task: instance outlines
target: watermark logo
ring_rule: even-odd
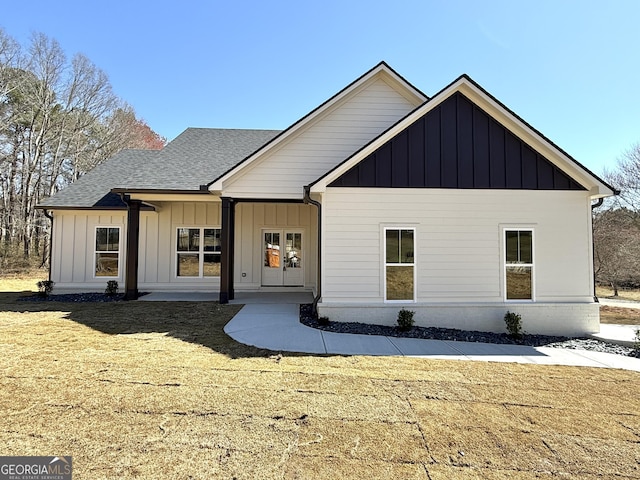
[[[72,456],[67,456],[56,457],[50,456],[34,456],[30,457],[20,456],[4,456],[0,458],[0,480],[72,480]]]

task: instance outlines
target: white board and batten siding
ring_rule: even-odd
[[[304,283],[301,287],[305,290],[314,290],[317,282],[317,212],[314,206],[303,204],[265,203],[239,203],[236,207],[236,215],[235,219],[236,229],[234,287],[236,291],[249,290],[258,290],[262,288],[262,269],[265,253],[263,249],[263,231],[298,232],[302,233],[302,259],[304,271]],[[269,290],[274,291],[274,287],[265,287]]]
[[[126,234],[126,211],[104,211],[90,212],[78,210],[54,211],[54,218],[52,238],[53,251],[51,257],[51,278],[56,284],[56,289],[69,288],[95,291],[98,284],[104,291],[107,279],[94,276],[95,270],[95,241],[96,227],[120,227],[120,248],[124,250]],[[119,277],[115,278],[121,284],[124,280],[124,256],[120,255]]]
[[[302,187],[311,183],[343,161],[368,142],[415,108],[416,104],[411,102],[381,78],[376,78],[334,106],[299,132],[284,141],[273,150],[263,155],[235,177],[226,182],[223,187],[225,195],[237,198],[302,198],[303,194]]]
[[[52,275],[57,290],[66,289],[90,291],[104,291],[107,280],[116,279],[124,289],[126,248],[126,211],[110,211],[92,212],[71,210],[55,212],[53,236]],[[139,290],[156,291],[198,290],[218,292],[220,283],[219,277],[178,277],[176,263],[177,228],[221,228],[221,202],[155,202],[158,211],[143,211],[140,216],[138,280]],[[305,281],[304,289],[314,289],[316,284],[317,246],[316,209],[310,205],[269,203],[265,204],[241,203],[236,206],[235,260],[234,283],[237,290],[256,290],[261,288],[262,246],[262,233],[264,229],[292,230],[303,233],[303,252]],[[99,227],[120,227],[120,263],[118,278],[95,277],[95,228]]]
[[[384,227],[415,227],[416,302],[403,305],[416,312],[417,324],[499,331],[504,331],[503,315],[508,309],[521,312],[528,332],[575,334],[598,330],[598,307],[593,302],[593,272],[590,264],[591,244],[590,200],[586,192],[484,190],[329,188],[323,195],[323,289],[320,310],[332,320],[359,321],[366,317],[373,323],[394,324],[401,304],[384,302]],[[505,228],[534,230],[534,302],[505,302],[503,237]]]
[[[57,289],[66,289],[100,291],[104,290],[107,280],[116,280],[124,289],[127,227],[127,211],[105,211],[61,210],[54,213],[52,269],[51,274]],[[220,228],[221,221],[220,202],[156,202],[157,211],[142,211],[140,215],[138,281],[139,290],[217,290],[219,286],[219,277],[202,278],[182,277],[176,276],[176,239],[178,227],[197,227]],[[95,237],[96,227],[120,227],[120,244],[118,277],[95,277]]]
[[[138,277],[139,289],[158,290],[199,290],[210,291],[219,289],[219,277],[178,277],[176,264],[177,228],[221,228],[221,204],[218,200],[214,202],[169,202],[153,203],[159,207],[157,212],[142,212],[140,220],[140,239]]]

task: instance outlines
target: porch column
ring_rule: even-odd
[[[222,197],[222,214],[221,263],[220,290],[219,303],[224,304],[234,299],[234,286],[233,282],[234,274],[234,244],[235,222],[235,204],[233,199],[228,197]]]
[[[127,237],[126,241],[127,249],[125,272],[125,300],[136,300],[138,297],[138,269],[139,247],[139,229],[141,201],[127,198],[126,201],[128,207],[127,224]]]

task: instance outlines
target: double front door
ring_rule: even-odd
[[[263,261],[262,274],[262,286],[304,286],[303,232],[299,230],[286,230],[270,229],[262,232]]]

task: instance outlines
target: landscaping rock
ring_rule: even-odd
[[[303,304],[300,308],[300,322],[310,327],[331,332],[411,338],[503,344],[511,344],[538,347],[548,347],[587,350],[636,357],[640,357],[640,351],[624,346],[612,344],[589,338],[574,338],[568,337],[524,334],[521,339],[515,339],[504,333],[459,330],[446,328],[415,326],[408,330],[402,330],[394,326],[379,325],[353,322],[330,322],[321,325],[312,313],[312,304]]]

